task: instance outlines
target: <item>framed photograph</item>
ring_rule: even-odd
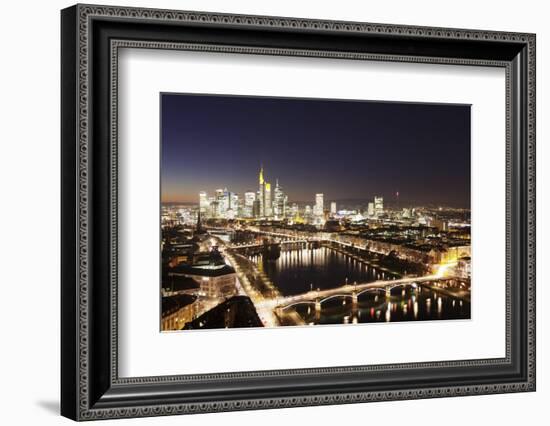
[[[535,391],[535,34],[531,34],[84,5],[77,5],[61,11],[62,97],[62,415],[77,420],[133,417],[527,391]]]

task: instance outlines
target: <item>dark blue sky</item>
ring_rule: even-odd
[[[161,181],[163,202],[198,202],[198,192],[204,190],[211,193],[218,188],[227,188],[240,194],[248,190],[257,190],[259,168],[263,163],[266,179],[274,184],[276,177],[291,201],[314,202],[315,193],[325,193],[325,200],[364,199],[380,194],[390,202],[398,190],[401,203],[429,203],[470,208],[470,105],[460,105],[283,98],[172,94],[161,94]]]

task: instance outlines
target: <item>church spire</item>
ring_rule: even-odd
[[[202,231],[201,215],[201,211],[199,207],[196,228],[196,233],[201,233]]]

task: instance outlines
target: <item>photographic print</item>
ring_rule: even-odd
[[[260,327],[337,325],[350,326],[362,323],[470,319],[471,288],[470,105],[197,94],[161,93],[161,157],[160,244],[161,248],[160,329],[164,331]]]

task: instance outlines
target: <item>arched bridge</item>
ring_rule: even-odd
[[[423,283],[436,280],[440,281],[457,279],[453,277],[447,277],[443,278],[435,275],[430,275],[421,277],[405,278],[393,280],[381,280],[373,282],[356,284],[348,284],[335,288],[324,290],[314,290],[301,294],[273,299],[268,299],[261,302],[262,307],[283,310],[302,304],[308,304],[315,305],[316,310],[320,310],[323,303],[336,298],[347,299],[351,299],[353,303],[356,303],[359,296],[367,292],[380,293],[389,296],[392,290],[399,287],[409,287],[416,288]]]
[[[229,247],[237,250],[242,249],[257,248],[262,247],[267,243],[259,242],[252,242],[254,243],[234,244]],[[280,241],[275,241],[271,244],[287,245],[302,244],[306,244],[312,242],[311,240],[303,239],[298,239],[292,240],[288,240]]]

